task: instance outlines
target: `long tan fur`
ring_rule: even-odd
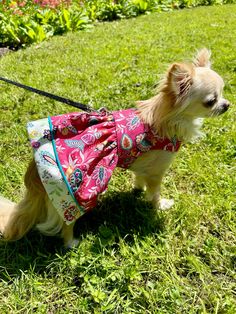
[[[139,110],[141,119],[154,128],[158,135],[169,138],[176,136],[182,141],[188,141],[198,135],[196,127],[196,123],[199,123],[199,128],[201,125],[200,121],[193,121],[191,118],[189,122],[181,114],[184,108],[183,104],[187,98],[190,89],[192,85],[192,80],[194,73],[194,68],[192,64],[176,63],[169,68],[165,77],[160,84],[157,91],[157,95],[152,98],[145,101],[138,102],[137,106]]]

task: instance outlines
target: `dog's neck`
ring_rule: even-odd
[[[145,101],[138,102],[137,106],[139,114],[143,122],[148,124],[159,135],[170,139],[174,137],[183,142],[187,142],[195,139],[201,136],[200,128],[202,124],[202,119],[196,118],[189,116],[185,115],[179,110],[173,110],[173,96],[166,94],[161,92],[154,97]]]

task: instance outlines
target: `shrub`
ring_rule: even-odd
[[[74,5],[71,0],[31,0],[33,1],[21,2],[14,2],[6,1],[0,5],[0,39],[1,45],[9,46],[14,48],[27,45],[36,42],[40,42],[51,36],[63,33],[69,31],[76,31],[85,27],[89,22],[89,18],[84,14],[82,6]]]

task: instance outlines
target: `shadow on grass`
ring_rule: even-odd
[[[159,213],[151,207],[149,203],[145,201],[141,192],[137,191],[131,191],[129,192],[123,192],[119,193],[115,192],[110,192],[108,196],[103,196],[102,200],[99,204],[96,209],[83,216],[76,222],[75,229],[75,235],[78,239],[88,233],[92,233],[102,238],[106,236],[105,231],[106,228],[112,231],[113,233],[122,238],[127,242],[132,242],[133,240],[132,233],[142,237],[154,232],[158,233],[161,232],[164,224],[163,220],[163,216],[161,212]]]
[[[89,234],[95,235],[97,239],[91,249],[96,253],[102,245],[108,245],[117,246],[120,237],[131,246],[135,237],[144,237],[151,233],[162,233],[164,226],[164,215],[152,209],[149,203],[144,200],[142,193],[135,191],[130,192],[120,192],[122,193],[112,192],[103,196],[101,201],[97,208],[81,217],[76,223],[74,230],[76,238],[82,240]],[[31,231],[27,236],[16,242],[0,244],[0,279],[11,281],[12,277],[18,276],[23,272],[33,268],[35,273],[43,273],[49,269],[49,265],[54,261],[58,254],[63,256],[68,251],[63,248],[62,238],[54,237],[46,237],[35,231]]]

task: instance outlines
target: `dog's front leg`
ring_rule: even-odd
[[[164,210],[170,208],[174,204],[174,200],[160,199],[160,193],[162,180],[173,159],[175,155],[173,153],[166,151],[162,150],[154,151],[156,150],[147,152],[139,157],[130,168],[134,172],[136,176],[135,183],[135,188],[143,188],[143,184],[146,188],[146,196],[147,200],[151,202],[155,208],[159,208]]]
[[[159,207],[160,199],[160,189],[162,178],[159,176],[151,176],[146,178],[146,197],[147,201],[151,202],[154,207]]]
[[[166,210],[170,208],[174,205],[174,200],[170,199],[162,199],[160,198],[161,184],[163,177],[164,173],[163,175],[159,175],[146,178],[146,196],[147,200],[151,202],[153,206],[153,207],[158,208],[162,210]]]
[[[145,181],[145,177],[137,174],[134,174],[134,190],[137,191],[141,191],[145,190],[145,185],[146,185]]]

